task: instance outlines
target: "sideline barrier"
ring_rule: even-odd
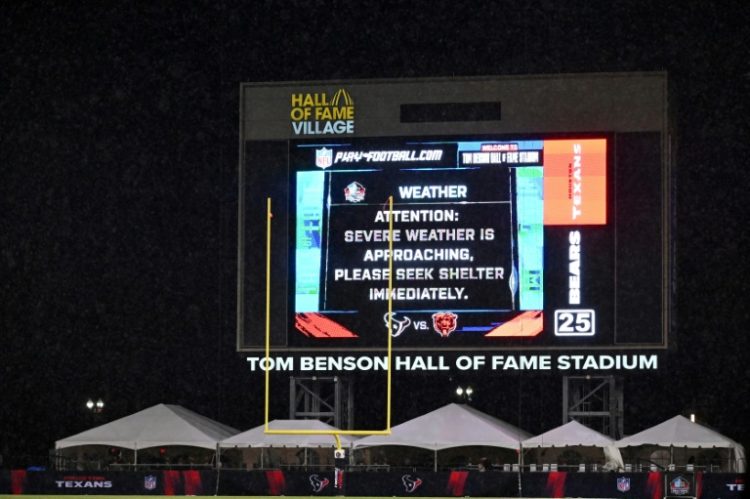
[[[573,497],[590,498],[613,497],[637,497],[649,499],[660,499],[666,496],[696,497],[710,499],[737,499],[744,496],[744,475],[733,473],[709,473],[649,472],[645,473],[593,472],[541,472],[531,473],[460,471],[441,472],[421,471],[345,472],[344,494],[348,496],[485,497],[519,497],[519,475],[523,497]],[[131,495],[183,495],[332,496],[336,495],[333,471],[290,471],[273,469],[261,471],[229,470],[225,471],[171,470],[135,472],[113,471],[93,472],[0,470],[0,494]]]

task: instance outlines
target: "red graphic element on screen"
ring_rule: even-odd
[[[540,334],[543,329],[543,315],[542,311],[535,310],[533,311],[527,311],[496,327],[484,336],[486,337],[534,337]]]
[[[295,316],[295,328],[308,337],[321,338],[356,338],[358,335],[336,322],[318,313],[297,313]]]

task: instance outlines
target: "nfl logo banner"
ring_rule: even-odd
[[[144,489],[149,490],[154,490],[157,486],[157,481],[156,476],[152,475],[148,475],[144,477],[144,484],[143,482]]]
[[[630,490],[630,478],[626,477],[618,477],[616,482],[617,486],[617,490],[620,492],[626,492]]]

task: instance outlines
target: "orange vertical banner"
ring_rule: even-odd
[[[607,146],[606,139],[565,139],[565,140],[544,140],[544,225],[602,225],[607,223],[607,180],[606,176]]]

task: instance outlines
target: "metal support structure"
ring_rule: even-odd
[[[353,382],[347,378],[337,377],[290,377],[289,414],[289,419],[318,419],[340,429],[352,429],[354,425],[354,398]]]
[[[563,376],[563,424],[575,419],[577,421],[616,440],[623,438],[624,426],[624,391],[622,378],[614,376],[600,376],[589,375],[585,376]]]

